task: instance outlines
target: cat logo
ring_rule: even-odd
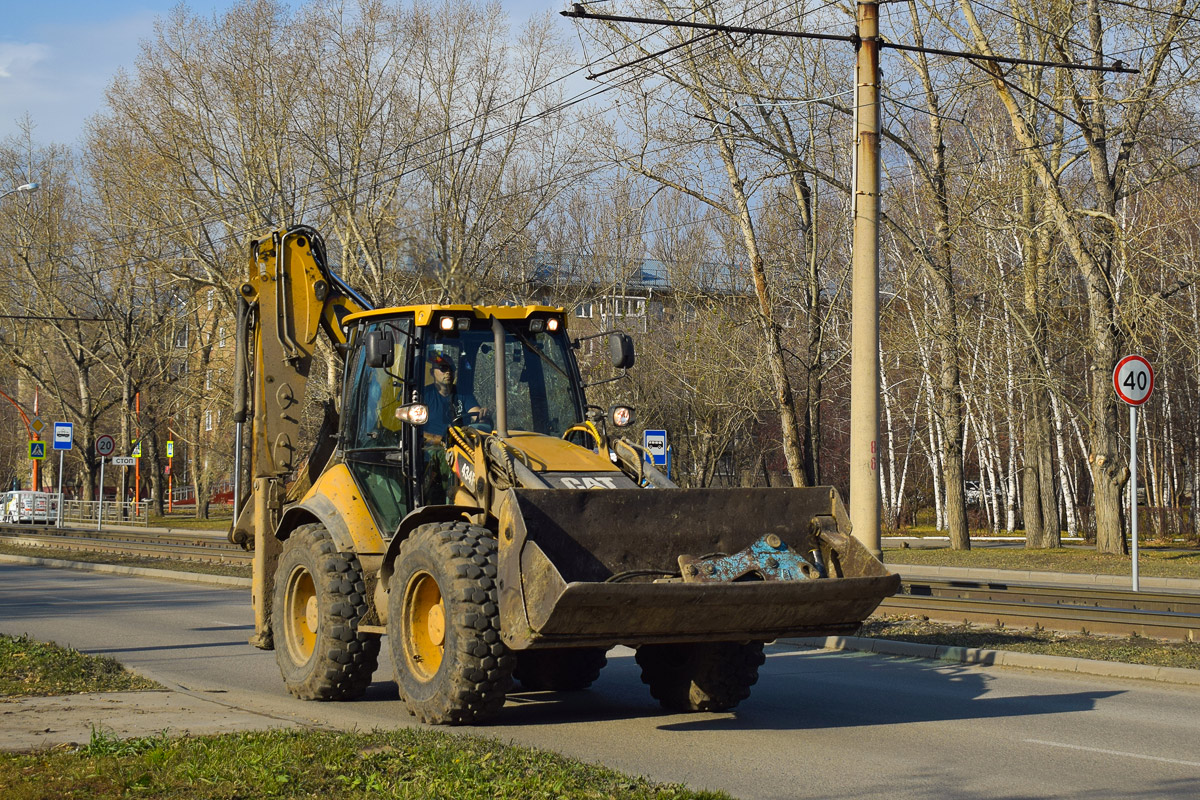
[[[605,477],[595,477],[587,476],[582,478],[564,477],[559,478],[560,483],[566,488],[571,489],[615,489],[617,487],[613,478]]]

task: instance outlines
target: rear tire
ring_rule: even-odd
[[[674,711],[722,711],[731,709],[750,695],[750,689],[758,681],[758,669],[764,661],[763,643],[716,642],[704,643],[645,645],[637,648],[636,659],[642,671],[642,681],[649,686],[651,694],[664,708]]]
[[[339,553],[326,529],[321,524],[309,524],[297,528],[285,543],[276,572],[271,627],[275,644],[276,659],[289,692],[299,698],[307,700],[347,700],[361,696],[367,689],[378,663],[380,635],[358,632],[357,625],[367,612],[366,589],[359,560],[354,555]]]
[[[502,709],[516,660],[501,641],[496,583],[496,540],[489,530],[463,522],[421,525],[401,546],[389,584],[389,640],[400,693],[411,713],[423,722],[434,724],[468,724],[483,721]]]
[[[586,689],[598,678],[601,670],[607,663],[606,648],[556,648],[552,649],[522,651],[517,653],[514,677],[527,691],[572,691]]]

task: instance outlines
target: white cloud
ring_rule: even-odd
[[[39,43],[31,43],[23,44],[7,42],[0,42],[0,79],[10,79],[17,75],[25,74],[32,70],[37,63],[46,59],[50,51],[47,46]]]

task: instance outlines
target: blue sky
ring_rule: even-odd
[[[151,34],[155,18],[166,14],[179,0],[127,0],[121,3],[104,0],[10,0],[0,18],[0,140],[19,132],[18,120],[28,112],[35,124],[35,137],[41,145],[51,142],[74,144],[80,139],[85,121],[102,107],[105,87],[120,67],[131,69],[138,51],[138,42]],[[514,23],[531,13],[566,8],[567,0],[500,0]],[[234,4],[231,0],[191,0],[186,5],[196,13],[218,13]]]

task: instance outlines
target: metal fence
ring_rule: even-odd
[[[91,526],[107,523],[147,526],[149,521],[150,501],[135,502],[95,501],[68,500],[62,503],[62,523]],[[98,521],[98,515],[101,511],[102,506],[103,519]]]
[[[190,485],[174,487],[170,493],[171,503],[175,505],[189,505],[194,504],[196,495],[194,486]],[[233,484],[231,480],[223,480],[213,485],[210,490],[210,502],[221,502],[216,499],[225,494],[233,495]]]

